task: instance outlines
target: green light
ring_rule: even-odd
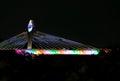
[[[94,55],[95,55],[99,54],[100,50],[96,49],[98,50],[94,50]]]
[[[80,50],[71,50],[75,53],[73,54],[80,54],[79,51]]]
[[[53,54],[58,54],[60,53],[56,50],[48,50]]]
[[[37,50],[33,49],[31,50],[33,54],[36,54],[37,52]]]

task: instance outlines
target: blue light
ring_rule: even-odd
[[[33,28],[34,27],[33,22],[34,21],[30,20],[28,26],[28,32],[31,32]]]

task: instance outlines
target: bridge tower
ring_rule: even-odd
[[[27,28],[28,31],[27,32],[28,41],[27,44],[27,49],[32,49],[32,39],[33,29],[34,27],[33,20],[30,20]]]

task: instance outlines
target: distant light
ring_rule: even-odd
[[[43,50],[39,49],[41,50],[35,49],[27,49],[23,50],[16,50],[16,53],[22,53],[29,54],[42,55],[40,54],[47,55],[53,55],[57,54],[60,55],[58,54],[65,55],[98,55],[100,51],[100,50],[95,49],[85,50]]]

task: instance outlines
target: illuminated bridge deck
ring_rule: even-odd
[[[27,32],[24,32],[11,38],[0,43],[0,50],[16,50],[17,54],[19,52],[20,54],[20,52],[36,54],[63,54],[61,53],[66,54],[78,54],[76,53],[81,54],[87,53],[90,54],[98,54],[98,49],[92,46],[88,45],[87,45],[80,43],[70,40],[60,37],[55,36],[48,34],[37,31],[35,31],[32,36],[31,38],[32,42],[32,50],[25,49],[27,48],[27,41],[28,39]]]

